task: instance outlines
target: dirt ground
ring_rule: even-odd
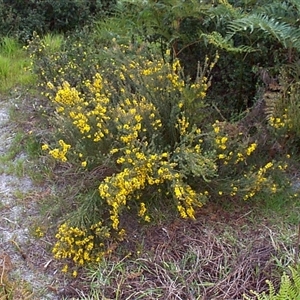
[[[34,186],[30,179],[24,173],[24,176],[16,176],[11,170],[11,166],[21,160],[26,160],[25,154],[21,153],[13,161],[9,162],[10,168],[6,165],[5,159],[0,161],[3,172],[0,175],[0,208],[1,212],[0,217],[0,263],[1,285],[4,287],[2,293],[7,293],[7,299],[58,299],[50,289],[58,285],[57,270],[51,267],[53,260],[49,251],[49,241],[45,238],[34,238],[33,232],[36,218],[39,218],[39,211],[36,203],[44,192],[44,187],[40,187]],[[11,103],[8,101],[0,101],[0,157],[4,157],[8,152],[17,130],[14,124],[10,123],[9,118],[9,111]]]

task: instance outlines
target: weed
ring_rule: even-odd
[[[72,258],[81,264],[83,260],[78,258],[78,253],[87,253],[86,249],[74,249],[70,243],[63,243],[64,233],[70,241],[78,229],[84,240],[93,232],[88,206],[99,213],[97,217],[104,229],[110,228],[109,241],[114,235],[117,239],[124,236],[124,228],[120,228],[120,217],[125,209],[135,211],[138,217],[145,222],[151,222],[150,202],[171,202],[170,211],[176,209],[180,217],[195,219],[196,212],[209,198],[226,197],[241,197],[246,201],[265,191],[274,194],[285,188],[282,183],[277,181],[278,175],[287,168],[287,163],[263,157],[258,158],[254,155],[263,151],[263,145],[254,140],[248,132],[240,127],[217,121],[211,124],[206,124],[205,110],[207,106],[205,99],[210,83],[210,74],[218,59],[218,54],[211,61],[207,56],[197,72],[198,76],[194,82],[183,76],[183,70],[179,60],[172,57],[170,51],[166,51],[162,59],[155,46],[145,45],[148,55],[135,54],[136,45],[118,45],[115,41],[111,49],[105,48],[102,54],[106,59],[101,66],[93,66],[98,71],[91,77],[91,69],[85,69],[85,64],[79,66],[76,58],[63,65],[57,54],[48,56],[44,42],[37,36],[28,46],[36,63],[35,68],[47,82],[43,83],[47,95],[56,112],[57,143],[43,143],[42,149],[59,162],[71,164],[88,173],[101,173],[100,177],[94,177],[99,183],[97,197],[90,197],[95,191],[96,182],[92,183],[91,192],[86,192],[86,198],[80,205],[86,209],[77,208],[78,213],[74,212],[75,217],[64,224],[54,251],[57,258]],[[76,51],[83,51],[83,58],[91,62],[96,56],[92,55],[90,60],[83,46]],[[53,63],[56,68],[50,69],[46,61]],[[71,77],[71,82],[64,80],[65,76]],[[77,79],[87,73],[87,78]],[[235,127],[233,132],[228,131],[230,127]],[[82,68],[86,72],[78,73]],[[84,203],[95,203],[89,206]],[[53,79],[47,80],[53,75]]]

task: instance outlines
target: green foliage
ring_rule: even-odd
[[[170,211],[177,211],[182,218],[195,218],[196,210],[210,198],[223,197],[241,197],[247,200],[264,191],[275,193],[283,187],[273,179],[273,174],[284,171],[286,165],[279,162],[270,161],[265,158],[255,159],[252,153],[260,151],[260,146],[237,127],[235,132],[228,132],[228,124],[217,121],[207,125],[206,94],[210,84],[210,74],[217,62],[218,54],[213,61],[206,57],[198,69],[195,81],[184,77],[182,67],[178,59],[172,57],[169,50],[161,57],[159,48],[151,43],[120,45],[113,41],[110,46],[89,55],[92,50],[85,44],[82,49],[71,44],[65,45],[61,51],[53,54],[47,51],[43,42],[37,36],[29,46],[35,62],[35,70],[44,81],[43,88],[55,110],[52,114],[56,120],[55,128],[60,128],[54,137],[57,142],[42,145],[56,161],[67,162],[89,173],[101,175],[89,177],[90,190],[81,201],[77,213],[59,228],[58,241],[54,248],[55,257],[59,259],[70,258],[79,265],[106,255],[105,239],[121,239],[124,235],[124,221],[122,217],[128,209],[138,216],[141,222],[150,222],[157,208],[168,206]],[[92,238],[96,234],[91,228],[100,221],[99,230],[105,230],[97,239]],[[78,234],[83,243],[76,239],[77,247],[71,242]],[[100,251],[95,245],[101,243]],[[66,62],[62,64],[61,56]],[[77,58],[73,53],[79,53]]]
[[[100,48],[91,46],[89,41],[90,37],[88,31],[83,30],[80,32],[73,32],[72,36],[67,37],[62,43],[61,36],[55,35],[47,35],[42,38],[34,32],[33,37],[26,48],[30,56],[34,63],[31,69],[39,78],[42,85],[50,81],[54,81],[61,83],[65,80],[69,82],[72,86],[77,86],[80,90],[83,80],[89,79],[91,80],[97,69],[96,67],[99,63],[99,56]]]
[[[52,55],[60,51],[64,43],[64,39],[62,35],[49,33],[45,35],[44,35],[42,39],[42,41],[46,49],[47,53],[50,53],[48,54]]]
[[[42,35],[50,31],[57,32],[65,32],[79,28],[92,21],[96,15],[103,14],[111,10],[117,1],[97,0],[64,0],[66,1],[54,0],[39,1],[33,0],[29,1],[19,0],[17,1],[1,0],[0,5],[0,15],[4,21],[0,26],[0,35],[15,35],[23,41],[27,41],[31,37],[33,32],[35,31]]]
[[[233,109],[241,112],[253,98],[257,87],[253,66],[268,57],[267,53],[259,53],[256,36],[238,32],[228,33],[232,19],[240,19],[251,13],[224,1],[215,7],[208,5],[195,5],[196,1],[150,1],[143,5],[138,1],[120,3],[123,18],[117,13],[109,19],[97,22],[91,33],[87,28],[75,32],[63,42],[59,41],[50,47],[53,37],[41,39],[36,33],[27,48],[33,61],[32,69],[40,80],[44,95],[50,100],[46,108],[54,119],[53,127],[58,129],[50,140],[41,147],[54,159],[87,174],[88,182],[79,192],[81,196],[76,201],[77,211],[70,213],[68,220],[60,226],[53,252],[57,259],[69,258],[79,265],[100,259],[109,253],[106,247],[107,240],[120,240],[124,238],[125,217],[128,212],[137,216],[140,222],[149,222],[161,207],[184,218],[194,218],[198,208],[209,199],[240,197],[246,201],[262,193],[276,193],[285,187],[285,181],[278,180],[287,167],[287,162],[278,161],[267,155],[265,142],[260,139],[260,124],[253,125],[257,131],[255,135],[243,124],[218,121],[212,110],[217,107],[218,114],[229,116]],[[272,35],[267,35],[265,47],[272,41]],[[124,24],[124,28],[119,28],[117,23]],[[273,57],[267,63],[275,62]]]
[[[258,82],[258,77],[254,69],[259,66],[272,69],[272,76],[277,76],[281,65],[296,58],[299,51],[299,5],[294,1],[266,1],[262,2],[244,1],[219,1],[213,5],[208,2],[168,0],[162,1],[122,1],[119,10],[136,25],[135,31],[130,31],[133,39],[138,36],[151,42],[159,44],[163,52],[166,48],[172,49],[174,56],[179,58],[184,68],[186,74],[195,79],[196,72],[194,67],[204,55],[212,56],[218,49],[220,58],[212,74],[212,86],[208,93],[208,98],[226,119],[234,117],[253,105]]]
[[[29,68],[30,62],[21,46],[15,39],[7,37],[3,37],[0,41],[0,92],[6,92],[17,85],[30,85],[34,80],[34,76],[25,68]]]
[[[256,297],[257,300],[296,300],[300,299],[300,273],[299,266],[295,267],[289,267],[291,275],[287,275],[285,272],[282,276],[278,292],[271,281],[267,281],[269,287],[268,295],[264,292],[261,294],[252,291],[252,292]],[[244,296],[245,300],[250,300],[251,298]]]
[[[294,48],[300,51],[300,44],[299,40],[300,34],[300,30],[289,24],[275,19],[264,14],[252,14],[245,17],[235,20],[230,23],[228,27],[230,31],[229,34],[236,35],[240,31],[246,31],[250,28],[250,35],[256,30],[260,30],[264,32],[264,37],[269,36],[275,38],[281,44],[286,48]]]
[[[4,37],[1,39],[0,48],[1,54],[7,56],[7,57],[11,57],[19,53],[21,48],[20,44],[14,39],[9,37]]]
[[[300,74],[299,62],[295,62],[295,63],[287,65],[281,68],[279,80],[279,84],[274,86],[275,91],[266,93],[265,96],[266,109],[265,109],[267,118],[270,128],[275,134],[278,146],[285,151],[288,149],[294,153],[299,153],[300,133],[300,124],[299,120],[300,116],[299,103],[299,96],[300,88],[298,79]]]

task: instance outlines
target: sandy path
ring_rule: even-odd
[[[53,261],[49,250],[51,246],[48,241],[41,239],[34,238],[32,234],[35,222],[39,216],[36,204],[40,194],[42,193],[42,188],[35,187],[29,178],[25,177],[20,178],[5,171],[0,176],[0,272],[8,279],[3,283],[7,285],[7,290],[14,290],[13,299],[25,299],[25,294],[31,294],[30,299],[59,299],[51,292],[51,288],[57,284],[56,271],[50,268]],[[9,103],[0,102],[0,160],[8,150],[14,137],[14,125],[9,124]]]

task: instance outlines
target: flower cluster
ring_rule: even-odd
[[[232,163],[236,165],[242,162],[247,165],[247,159],[254,153],[258,146],[256,142],[250,142],[248,137],[241,131],[237,128],[235,128],[235,133],[230,135],[230,132],[226,132],[226,123],[221,123],[217,121],[212,125],[215,137],[215,145],[218,150],[218,159],[222,162],[223,166]]]
[[[283,128],[287,126],[287,121],[288,119],[286,114],[283,114],[281,118],[280,117],[276,117],[272,116],[269,118],[269,122],[270,126],[271,126],[276,129],[278,129]]]
[[[68,151],[71,147],[71,145],[67,144],[62,140],[59,140],[59,142],[60,148],[57,148],[50,150],[48,144],[44,144],[42,147],[42,150],[49,150],[49,153],[52,157],[60,161],[65,162],[67,161],[67,159],[66,155]]]
[[[105,245],[102,241],[103,240],[110,238],[110,233],[107,227],[103,226],[101,221],[97,223],[92,225],[91,224],[90,228],[85,228],[71,227],[68,223],[64,223],[59,227],[58,232],[56,236],[57,241],[52,250],[53,254],[56,259],[71,259],[77,265],[81,266],[88,262],[101,260],[102,258],[108,252],[104,249]],[[65,271],[67,271],[67,264],[64,268]]]
[[[214,184],[218,184],[217,194],[222,197],[227,196],[233,197],[238,196],[246,200],[252,198],[260,192],[268,190],[272,193],[277,192],[281,187],[274,181],[273,176],[276,172],[284,172],[288,165],[277,162],[264,161],[265,159],[258,161],[257,159],[260,146],[257,142],[253,140],[236,125],[217,121],[212,125],[213,129],[212,137],[218,160],[218,173],[220,180],[216,179]],[[227,178],[226,185],[222,185],[223,178]]]

